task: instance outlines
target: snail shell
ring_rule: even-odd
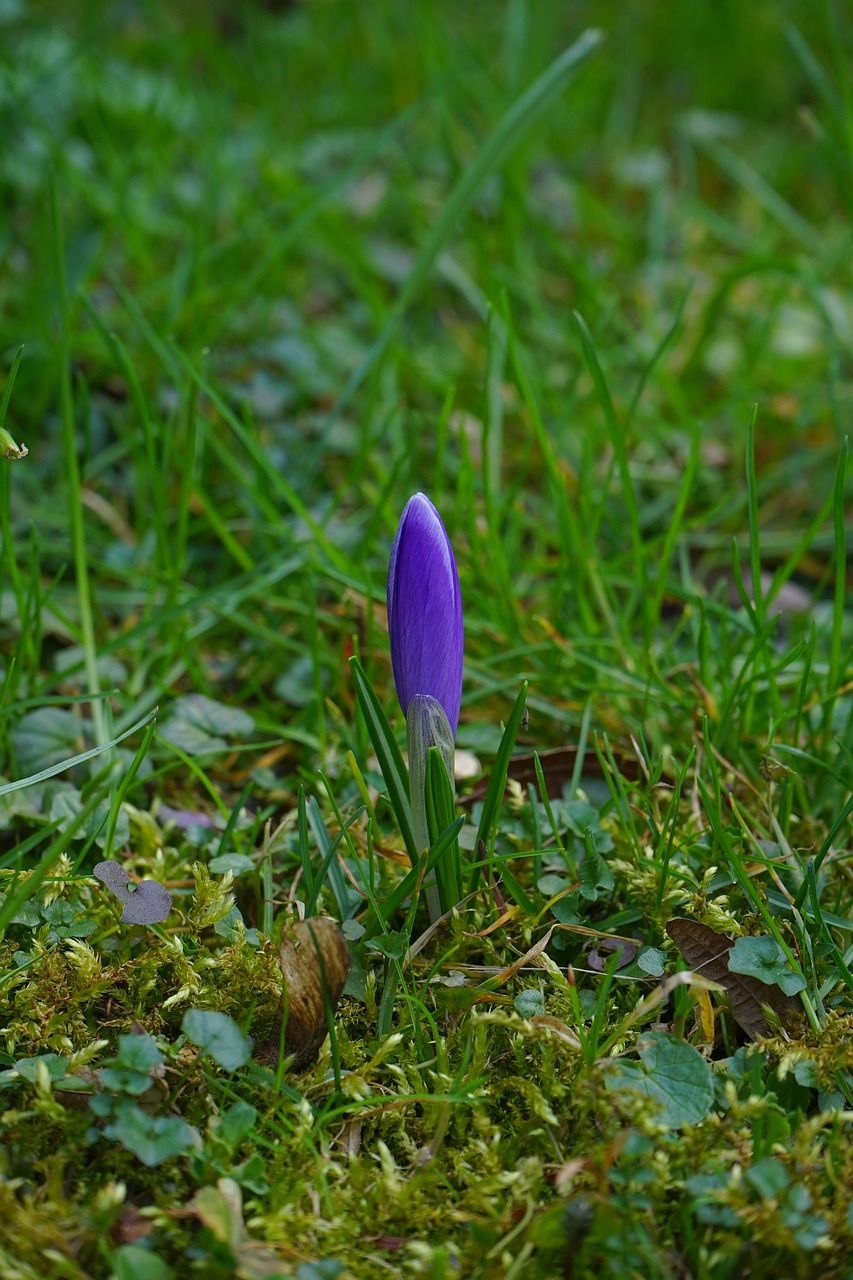
[[[310,1064],[316,1057],[327,1032],[324,996],[324,985],[331,1010],[336,1009],[350,968],[350,955],[346,941],[337,923],[328,917],[316,917],[293,924],[286,932],[280,948],[280,965],[284,981],[282,1012],[285,1025],[284,1046],[287,1055],[295,1055],[294,1068],[300,1069]],[[262,1056],[270,1061],[277,1058],[280,1039],[280,1027],[273,1032]]]

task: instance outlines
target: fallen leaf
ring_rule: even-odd
[[[556,926],[552,926],[542,938],[538,941],[523,955],[514,962],[500,971],[494,978],[494,986],[500,986],[518,973],[520,969],[540,955],[545,949],[549,943]]]
[[[518,916],[520,908],[514,905],[506,909],[500,916],[484,929],[480,931],[472,933],[466,933],[466,936],[473,937],[485,937],[498,930]]]
[[[729,968],[729,954],[735,943],[734,939],[694,920],[677,918],[666,923],[667,932],[690,966],[723,987],[727,995],[735,1021],[752,1040],[771,1033],[771,1029],[764,1011],[764,1006],[771,1008],[784,1025],[790,1025],[799,1003],[784,994],[778,987],[769,986],[750,976],[733,972]]]
[[[133,889],[129,888],[130,881],[127,871],[113,858],[97,863],[93,869],[93,875],[110,889],[123,905],[122,922],[129,924],[151,924],[161,922],[167,918],[172,908],[172,897],[168,890],[155,880],[142,880]]]
[[[565,786],[572,780],[576,758],[576,748],[567,746],[544,751],[538,753],[549,797],[556,800],[562,796]],[[525,788],[530,784],[537,785],[534,753],[514,755],[510,760],[507,777]],[[485,797],[489,782],[487,777],[458,801],[464,807],[469,807]],[[632,757],[617,756],[621,775],[630,780],[637,780],[639,770],[636,760]],[[591,752],[584,762],[584,772],[591,776],[602,776],[601,768],[596,757]]]
[[[587,952],[587,961],[589,968],[596,972],[606,972],[608,957],[602,954],[603,952],[618,953],[619,958],[616,966],[617,970],[622,968],[633,960],[638,950],[638,946],[620,939],[605,938],[601,940],[598,947]]]

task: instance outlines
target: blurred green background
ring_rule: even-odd
[[[227,4],[0,0],[0,420],[29,456],[0,461],[0,778],[20,780],[108,741],[159,707],[156,729],[62,778],[0,796],[0,870],[23,899],[6,898],[2,1067],[18,1054],[78,1048],[87,1064],[141,1017],[169,1055],[158,1123],[188,1116],[208,1144],[152,1173],[107,1130],[79,1161],[98,1121],[51,1098],[46,1069],[0,1083],[22,1091],[1,1118],[8,1157],[0,1192],[0,1246],[50,1276],[140,1275],[134,1229],[153,1203],[156,1242],[183,1273],[259,1275],[261,1244],[286,1261],[342,1258],[359,1276],[475,1274],[570,1274],[605,1276],[798,1275],[844,1265],[843,1102],[850,873],[842,858],[853,754],[844,512],[853,366],[853,34],[849,6],[834,0],[336,0]],[[401,738],[383,611],[387,555],[404,501],[427,489],[454,541],[465,607],[466,664],[458,759],[465,764],[463,850],[481,886],[436,933],[398,906],[406,856],[353,692],[349,656],[358,653]],[[392,933],[356,943],[354,979],[321,1062],[306,1074],[217,1076],[181,1040],[182,1000],[217,1003],[253,1028],[263,960],[269,1006],[279,1001],[278,936],[300,895],[312,912],[354,913],[368,870]],[[804,994],[811,1024],[749,1058],[716,995],[635,1014],[639,998],[683,963],[665,930],[674,912],[770,946],[783,935],[804,975],[779,954],[754,980]],[[698,1070],[704,1100],[688,1126],[657,1129],[605,1086],[599,1054],[634,1054],[638,1022],[675,1009],[668,1051]],[[89,870],[107,812],[117,820],[99,845],[176,892],[168,935],[122,930]],[[511,785],[479,862],[478,807],[522,680],[530,684]],[[223,1152],[221,1114],[249,1098],[252,1157]],[[242,1228],[212,1181],[231,1175],[245,1186],[247,1235],[230,1261],[222,1240]],[[652,965],[613,975],[610,945],[628,930]],[[88,837],[71,848],[62,826],[87,803],[95,813]],[[527,1040],[518,1016],[546,1010],[557,1037]],[[531,753],[549,748],[538,797]],[[534,936],[551,970],[530,972]]]
[[[25,346],[6,426],[31,452],[8,473],[11,549],[55,610],[54,633],[32,637],[13,674],[19,696],[54,692],[53,649],[81,639],[68,530],[75,499],[60,435],[62,381],[67,369],[97,639],[130,668],[119,722],[125,724],[175,686],[204,687],[227,664],[234,698],[261,703],[271,724],[284,718],[271,688],[283,664],[311,687],[286,714],[312,744],[325,740],[325,696],[349,706],[345,663],[354,633],[386,663],[365,598],[381,601],[388,544],[402,503],[414,488],[427,488],[444,513],[460,558],[469,632],[469,704],[527,672],[559,711],[540,731],[561,738],[602,676],[552,637],[592,643],[605,662],[645,670],[652,650],[678,645],[637,600],[637,539],[653,580],[694,442],[698,459],[667,591],[713,590],[747,524],[743,448],[752,404],[758,402],[757,462],[765,563],[773,571],[806,540],[784,576],[801,582],[818,611],[829,598],[827,499],[850,404],[851,123],[849,14],[841,4],[471,2],[238,4],[3,3],[1,7],[0,348],[4,370]],[[552,61],[590,25],[604,38],[530,126],[517,130],[503,155],[483,157],[501,121]],[[602,391],[591,376],[572,311],[582,314],[598,352],[636,492],[633,529]],[[619,687],[609,705],[636,723],[634,691]],[[67,325],[61,323],[58,253],[67,270]],[[198,627],[228,656],[201,655]],[[480,177],[453,214],[452,200],[474,171]],[[51,219],[50,181],[64,245],[60,255]]]

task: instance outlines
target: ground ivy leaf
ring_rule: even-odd
[[[515,1011],[525,1019],[544,1014],[545,1010],[545,1003],[542,991],[538,988],[533,987],[524,989],[515,996],[513,1003]]]
[[[116,1280],[172,1280],[174,1274],[172,1270],[160,1257],[149,1250],[138,1245],[127,1244],[117,1249],[111,1258]]]
[[[250,1059],[252,1042],[241,1030],[235,1021],[228,1015],[215,1011],[191,1009],[184,1015],[182,1030],[188,1038],[226,1070],[232,1071],[244,1065]]]
[[[601,890],[611,891],[615,883],[613,873],[607,864],[591,843],[589,848],[583,853],[580,872],[580,895],[590,901],[596,901]]]
[[[712,1068],[700,1053],[687,1042],[665,1032],[648,1032],[643,1035],[638,1043],[639,1063],[623,1062],[609,1064],[605,1073],[605,1085],[612,1090],[640,1093],[659,1104],[655,1119],[671,1129],[697,1124],[708,1114],[714,1098]]]
[[[70,679],[75,683],[82,684],[85,660],[85,650],[80,646],[73,645],[57,651],[53,661],[54,670],[61,675],[73,667],[79,668]],[[111,685],[119,688],[124,685],[127,679],[127,671],[123,663],[111,655],[99,655],[95,661],[102,689]]]
[[[179,1116],[157,1116],[148,1114],[133,1102],[123,1101],[117,1105],[112,1122],[105,1127],[105,1136],[120,1143],[148,1167],[156,1167],[165,1161],[200,1145],[199,1133]]]
[[[646,947],[640,951],[636,958],[636,963],[641,970],[650,976],[659,977],[664,973],[666,957],[661,950],[651,947]]]
[[[238,742],[250,736],[254,729],[254,719],[242,709],[228,706],[203,695],[191,694],[177,699],[161,730],[163,737],[178,746],[189,755],[224,752],[234,740]]]
[[[236,877],[252,870],[254,865],[251,859],[247,855],[233,852],[228,852],[214,857],[208,864],[211,872],[223,875],[230,871]]]
[[[48,816],[51,821],[56,821],[61,827],[70,824],[79,814],[84,805],[79,792],[75,789],[69,788],[56,792],[52,799]],[[103,848],[106,842],[110,805],[107,800],[96,807],[86,820],[73,834],[72,839],[81,840],[94,837],[94,842],[99,848]],[[114,836],[115,845],[119,847],[127,844],[130,834],[130,826],[127,814],[122,807],[118,814]]]
[[[230,941],[235,940],[240,932],[250,946],[256,947],[260,946],[261,939],[257,929],[245,926],[242,915],[235,904],[224,917],[214,923],[214,931],[220,936]]]
[[[778,1198],[789,1184],[789,1176],[783,1164],[773,1157],[768,1156],[757,1161],[746,1171],[744,1176],[747,1183],[764,1199]]]
[[[163,1056],[152,1037],[146,1033],[119,1036],[119,1051],[115,1059],[100,1071],[100,1082],[108,1091],[139,1095],[147,1091],[151,1084],[152,1072],[161,1067],[164,1062]]]
[[[35,773],[80,753],[92,745],[86,734],[86,726],[79,716],[68,710],[53,706],[45,706],[26,713],[10,733],[18,767],[21,774]]]
[[[388,958],[393,960],[402,961],[407,953],[409,946],[409,939],[406,934],[398,932],[388,932],[369,939],[365,944],[368,949],[378,952]]]
[[[257,1111],[255,1107],[243,1100],[239,1100],[219,1115],[215,1133],[233,1152],[251,1131],[257,1120]]]
[[[53,1083],[65,1078],[67,1069],[67,1059],[54,1053],[40,1055],[18,1059],[10,1070],[0,1073],[0,1082],[15,1083],[18,1078],[24,1079],[29,1083],[34,1084],[38,1082],[40,1065]]]
[[[790,964],[780,944],[772,937],[761,935],[738,938],[729,953],[728,966],[730,971],[750,976],[767,985],[777,985],[787,996],[793,996],[805,988],[806,984],[803,978],[792,971]]]
[[[119,1050],[116,1060],[117,1064],[133,1070],[144,1071],[163,1065],[164,1058],[154,1039],[146,1033],[134,1033],[119,1036]]]

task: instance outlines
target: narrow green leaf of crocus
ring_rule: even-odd
[[[361,665],[355,657],[350,662],[354,677],[357,700],[387,788],[390,802],[398,823],[401,834],[412,862],[416,863],[421,852],[414,835],[408,776],[396,740],[385,715]]]
[[[380,920],[376,919],[375,914],[370,914],[363,920],[366,938],[374,936],[416,889],[420,879],[434,869],[454,842],[458,842],[458,836],[464,824],[464,818],[460,815],[441,835],[430,848],[425,867],[420,863],[411,868],[383,902],[379,904]]]
[[[454,772],[454,746],[453,731],[442,706],[435,698],[417,694],[410,703],[407,718],[408,764],[414,834],[420,849],[425,849],[430,842],[426,819],[424,792],[428,751],[432,747],[436,747],[442,756],[448,776],[452,783]]]
[[[427,753],[424,791],[427,827],[430,839],[434,843],[453,823],[455,816],[453,787],[442,752],[437,746],[431,746]],[[447,912],[457,905],[462,896],[462,881],[458,840],[455,840],[436,864],[435,873],[442,912]],[[431,908],[431,916],[437,917]]]

